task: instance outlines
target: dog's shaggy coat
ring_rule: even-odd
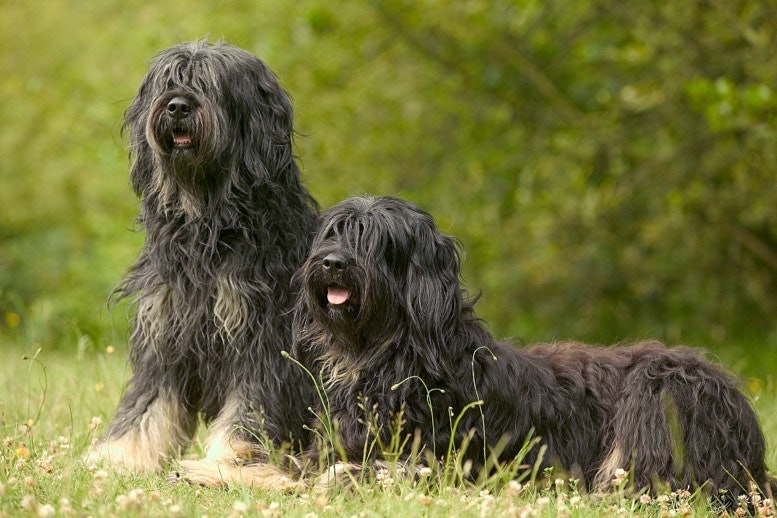
[[[307,442],[303,428],[312,394],[306,378],[279,354],[291,346],[292,276],[307,254],[318,216],[318,206],[303,186],[292,150],[293,124],[290,100],[269,68],[253,54],[226,44],[200,41],[175,46],[158,53],[125,115],[124,129],[129,133],[132,186],[141,200],[139,221],[146,233],[144,248],[117,292],[118,297],[133,297],[136,309],[131,340],[132,376],[105,437],[87,453],[87,461],[105,460],[136,471],[157,471],[189,445],[200,415],[210,426],[206,447],[208,460],[222,473],[252,453],[261,438],[269,438],[274,444]],[[182,462],[180,476],[197,482],[198,461]]]
[[[506,462],[516,457],[530,434],[540,439],[522,462],[563,468],[591,491],[608,488],[617,469],[625,469],[636,490],[667,483],[671,488],[703,487],[713,495],[725,490],[728,500],[748,491],[750,480],[765,487],[764,438],[756,417],[734,378],[692,349],[647,342],[607,348],[568,343],[518,348],[493,340],[459,283],[460,263],[455,240],[439,232],[432,218],[413,204],[393,198],[356,197],[343,202],[326,213],[301,274],[304,290],[297,308],[298,353],[315,372],[323,371],[332,420],[337,422],[342,449],[349,462],[362,462],[365,450],[380,458],[380,448],[365,449],[376,437],[380,444],[390,444],[393,418],[401,412],[403,436],[420,431],[422,447],[439,457],[445,454],[450,438],[459,446],[470,436],[465,454],[476,470],[484,465],[484,453],[505,439],[498,459]],[[462,418],[454,432],[450,423],[464,411]],[[464,407],[482,399],[481,409]]]

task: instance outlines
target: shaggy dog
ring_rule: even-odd
[[[294,448],[309,441],[303,429],[313,385],[279,353],[291,345],[293,297],[292,277],[307,255],[318,217],[318,206],[303,185],[292,152],[293,121],[290,100],[269,68],[251,53],[223,43],[196,42],[177,45],[157,54],[125,115],[124,130],[130,133],[131,183],[141,202],[139,221],[146,232],[144,248],[117,291],[118,298],[133,297],[136,309],[131,340],[132,375],[106,436],[87,453],[88,462],[104,460],[138,472],[159,471],[165,462],[187,449],[201,416],[209,426],[205,461],[183,461],[179,475],[195,482],[204,463],[229,477],[229,470],[254,452],[263,437],[278,445],[289,442]]]
[[[767,480],[764,438],[755,414],[731,376],[693,350],[650,342],[607,348],[568,343],[516,349],[491,337],[459,284],[460,262],[455,239],[441,233],[430,216],[412,204],[395,198],[354,197],[327,211],[301,273],[304,288],[297,309],[298,355],[324,379],[331,418],[337,425],[343,460],[358,462],[380,460],[381,446],[390,445],[401,413],[400,439],[420,433],[420,446],[438,458],[445,454],[450,440],[457,446],[468,444],[464,453],[476,472],[485,465],[484,452],[493,451],[501,463],[515,459],[530,435],[540,440],[522,460],[526,464],[560,468],[579,479],[587,490],[607,489],[619,468],[626,470],[635,489],[703,487],[713,496],[724,490],[729,500],[748,491],[751,480],[764,489]]]

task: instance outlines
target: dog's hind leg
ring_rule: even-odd
[[[613,440],[608,454],[600,466],[593,485],[595,490],[605,492],[612,489],[613,484],[620,484],[626,475],[630,486],[638,490],[655,487],[658,483],[673,484],[676,479],[676,469],[674,465],[677,455],[683,444],[682,437],[677,435],[676,420],[676,406],[671,399],[650,391],[648,387],[630,385],[627,381],[625,390],[617,404],[612,420],[613,432]]]
[[[637,366],[625,379],[623,394],[616,406],[613,422],[615,441],[610,458],[603,463],[596,481],[600,487],[607,483],[615,467],[629,471],[632,485],[637,490],[665,485],[678,489],[703,487],[714,497],[723,489],[727,503],[732,503],[737,495],[747,493],[750,480],[763,487],[767,476],[764,461],[764,439],[754,413],[731,377],[693,352],[680,348]]]
[[[136,386],[132,386],[121,402],[116,415],[106,436],[87,451],[84,460],[91,464],[105,461],[114,466],[136,472],[159,472],[167,460],[178,455],[187,447],[196,428],[196,413],[188,410],[173,392]]]
[[[730,507],[737,507],[737,497],[751,492],[751,484],[755,483],[761,490],[766,490],[767,480],[765,461],[765,440],[756,416],[745,396],[740,392],[734,379],[715,365],[701,362],[694,364],[689,361],[674,373],[663,380],[664,391],[671,396],[676,408],[676,434],[682,442],[676,447],[675,464],[681,486],[696,486],[704,484],[711,495],[719,498]]]

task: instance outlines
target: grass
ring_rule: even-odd
[[[124,347],[74,347],[74,351],[48,350],[0,338],[0,436],[0,516],[446,516],[676,516],[708,516],[713,510],[702,496],[681,490],[655,498],[633,498],[621,490],[627,480],[615,480],[614,491],[602,499],[579,494],[573,481],[548,477],[549,483],[529,480],[511,481],[499,477],[476,485],[452,484],[430,469],[414,480],[401,477],[391,470],[379,471],[374,481],[361,483],[354,489],[321,493],[285,494],[242,487],[212,489],[165,483],[165,475],[132,475],[86,466],[78,459],[85,448],[103,432],[129,374]],[[773,380],[759,380],[747,384],[754,393],[754,401],[770,445],[768,463],[771,468],[777,467],[774,445],[777,441],[777,399]],[[202,433],[189,453],[195,456],[202,453]],[[775,509],[763,507],[763,513]]]

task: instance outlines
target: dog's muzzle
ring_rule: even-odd
[[[337,253],[330,253],[323,258],[321,265],[326,281],[326,299],[330,307],[343,307],[346,305],[354,303],[352,290],[348,288],[346,279],[347,277],[347,271],[351,261],[347,258]]]
[[[192,133],[190,129],[191,122],[189,118],[197,108],[192,101],[184,96],[176,96],[169,101],[165,108],[164,114],[170,122],[170,130],[169,141],[172,149],[185,150],[194,147],[195,141]]]

